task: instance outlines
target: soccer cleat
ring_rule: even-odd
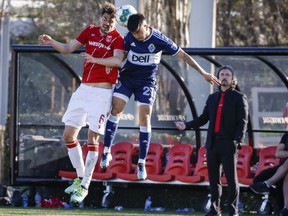
[[[111,153],[104,153],[102,156],[100,163],[100,167],[103,168],[107,168],[109,165],[112,159],[112,157]]]
[[[284,209],[280,210],[279,215],[282,216],[288,216],[288,209],[286,208],[282,208]]]
[[[138,163],[137,170],[137,176],[138,180],[145,180],[147,178],[147,174],[145,164],[141,163]]]
[[[259,182],[254,184],[253,184],[249,186],[251,190],[255,193],[259,194],[268,193],[270,190],[270,186],[269,188],[265,182]]]
[[[81,203],[85,198],[88,194],[88,190],[81,186],[72,194],[70,201],[70,202],[77,203]]]
[[[80,187],[81,187],[81,180],[79,178],[75,178],[77,179],[74,179],[72,185],[71,185],[67,188],[66,188],[64,192],[68,194],[73,193]]]

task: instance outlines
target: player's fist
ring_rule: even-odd
[[[40,45],[51,45],[52,41],[52,39],[49,35],[43,34],[44,35],[40,35],[38,38],[38,41]]]

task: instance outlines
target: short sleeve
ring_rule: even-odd
[[[124,50],[124,41],[122,36],[120,35],[119,35],[115,42],[114,49],[115,51],[115,49]]]
[[[86,44],[86,43],[88,39],[89,34],[91,27],[92,26],[89,26],[81,32],[76,39],[78,41],[83,45]]]

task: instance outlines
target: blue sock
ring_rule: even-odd
[[[137,162],[145,163],[145,161],[148,151],[150,143],[151,137],[151,126],[145,127],[140,126],[139,144],[139,161]]]
[[[107,147],[109,150],[112,145],[115,138],[116,132],[117,132],[118,124],[120,119],[121,118],[116,116],[110,115],[108,120],[106,124],[104,139],[104,147]]]

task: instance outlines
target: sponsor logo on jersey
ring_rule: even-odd
[[[130,50],[127,58],[129,62],[133,63],[133,64],[146,66],[154,64],[158,64],[160,63],[162,51],[161,51],[157,53],[137,53]]]
[[[108,50],[112,49],[108,46],[105,46],[104,44],[97,42],[93,41],[89,41],[89,45],[94,46],[99,48],[103,48]]]
[[[149,63],[150,56],[148,55],[132,55],[132,61],[134,62],[145,63]]]
[[[136,47],[135,43],[133,42],[129,45],[135,47]]]

